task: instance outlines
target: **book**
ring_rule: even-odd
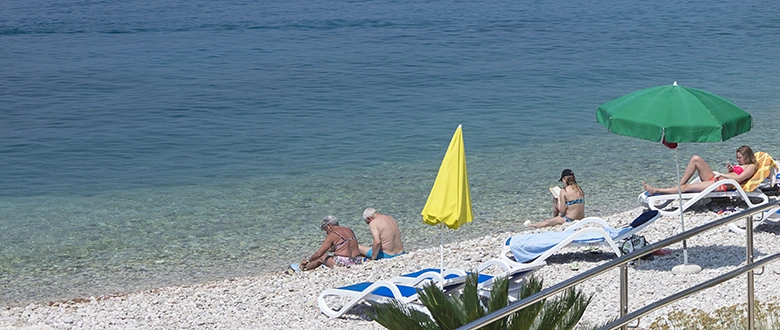
[[[558,198],[560,194],[561,190],[561,188],[557,186],[553,186],[555,187],[550,187],[549,189],[554,198]]]

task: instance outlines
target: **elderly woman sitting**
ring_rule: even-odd
[[[320,248],[312,255],[309,258],[302,260],[299,266],[301,270],[310,270],[318,267],[323,264],[328,267],[339,266],[350,266],[362,263],[364,258],[360,254],[358,241],[353,231],[349,228],[339,226],[337,218],[329,215],[324,218],[321,223],[321,229],[326,232],[326,237]],[[332,252],[332,256],[325,254],[329,251]]]

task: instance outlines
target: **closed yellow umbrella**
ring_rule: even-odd
[[[443,270],[443,225],[453,229],[458,229],[461,225],[472,221],[473,217],[472,212],[464,145],[462,134],[462,127],[460,124],[454,134],[441,164],[435,181],[422,212],[424,223],[431,225],[441,225],[442,229],[440,249],[441,249],[441,265]]]

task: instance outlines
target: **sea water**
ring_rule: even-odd
[[[562,169],[572,168],[586,193],[586,214],[599,216],[635,208],[642,180],[657,185],[675,185],[675,153],[658,143],[610,134],[596,122],[595,107],[638,89],[673,83],[706,90],[731,99],[755,117],[753,130],[723,143],[680,145],[680,164],[699,153],[717,166],[734,158],[734,149],[743,144],[778,155],[778,137],[780,25],[777,2],[641,1],[558,2],[554,1],[202,1],[78,1],[10,0],[0,7],[0,304],[12,305],[132,291],[277,271],[312,254],[324,237],[318,226],[325,215],[333,215],[355,231],[361,244],[370,244],[370,235],[361,218],[363,208],[373,207],[398,219],[407,250],[439,245],[441,228],[423,225],[420,214],[452,134],[462,123],[475,221],[444,233],[448,242],[521,229],[523,221],[549,218],[551,209],[548,187],[555,185]]]

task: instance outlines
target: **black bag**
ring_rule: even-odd
[[[620,249],[623,254],[629,254],[636,250],[640,249],[648,244],[643,236],[633,235],[629,237],[621,244]]]

